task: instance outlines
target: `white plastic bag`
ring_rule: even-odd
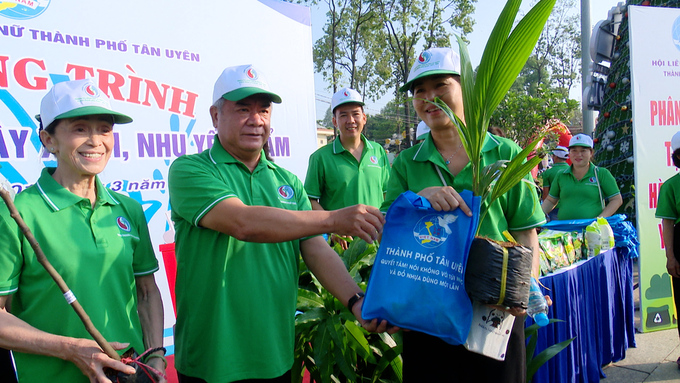
[[[504,360],[513,324],[515,320],[514,316],[497,308],[474,301],[473,304],[473,314],[472,323],[465,346],[468,350],[500,361]]]

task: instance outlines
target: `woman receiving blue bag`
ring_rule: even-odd
[[[411,70],[407,82],[400,90],[412,92],[414,109],[431,130],[423,142],[402,152],[393,165],[385,201],[381,209],[385,213],[392,203],[405,191],[412,191],[428,200],[433,209],[439,211],[454,211],[458,209],[470,217],[471,210],[459,193],[465,190],[472,190],[472,171],[456,127],[444,112],[431,102],[437,97],[446,103],[461,120],[465,121],[460,75],[460,59],[457,53],[449,48],[432,48],[422,53]],[[404,332],[404,381],[451,382],[524,382],[526,373],[525,362],[525,342],[522,319],[514,322],[504,362],[468,351],[461,345],[452,345],[439,338],[416,331]],[[523,187],[521,182],[489,206],[488,213],[480,224],[479,235],[504,242],[503,231],[509,231],[518,242],[533,249],[533,275],[538,275],[538,240],[535,228],[546,222],[534,189]],[[482,150],[482,167],[500,160],[510,160],[522,150],[513,141],[487,133]],[[524,309],[514,308],[508,311],[515,316],[524,316]]]

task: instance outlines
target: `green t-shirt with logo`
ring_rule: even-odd
[[[128,197],[104,188],[96,177],[97,200],[93,209],[90,200],[75,195],[57,183],[51,175],[55,168],[45,168],[37,183],[17,195],[15,203],[23,219],[31,230],[52,265],[60,274],[97,328],[108,341],[129,342],[139,354],[144,351],[141,327],[137,311],[137,297],[135,277],[151,274],[158,270],[158,264],[151,243],[144,213],[139,203]],[[0,252],[0,294],[13,294],[11,312],[32,326],[49,333],[80,338],[91,338],[78,316],[65,300],[59,288],[39,262],[28,241],[21,235],[21,248],[19,253]],[[75,365],[61,359],[38,355],[14,352],[20,382],[90,382]]]
[[[596,166],[591,163],[588,170],[581,180],[577,180],[573,174],[573,166],[558,174],[553,181],[548,195],[560,201],[559,202],[558,220],[562,220],[585,219],[594,218],[600,215],[607,200],[621,193],[620,192],[616,181],[608,169]]]
[[[322,207],[327,210],[334,210],[357,204],[365,204],[379,208],[384,200],[383,196],[387,189],[387,182],[389,178],[390,166],[385,150],[377,143],[368,141],[362,134],[361,138],[364,143],[364,148],[359,161],[348,151],[343,147],[339,138],[319,149],[310,156],[308,169],[305,181],[305,190],[310,198],[318,199]]]
[[[680,174],[676,174],[664,182],[660,188],[655,217],[663,219],[671,219],[676,224],[680,222]]]
[[[311,204],[300,180],[292,173],[265,159],[263,152],[259,163],[252,172],[242,163],[225,151],[216,137],[212,148],[198,154],[183,156],[174,161],[169,170],[170,201],[176,232],[177,277],[176,282],[177,322],[175,333],[176,367],[182,374],[203,379],[209,382],[223,382],[247,379],[268,379],[280,376],[292,367],[294,346],[294,317],[296,309],[300,240],[277,243],[257,243],[240,241],[228,235],[198,226],[198,222],[219,202],[228,198],[237,198],[248,206],[267,206],[291,210],[311,210]]]
[[[408,190],[417,193],[428,187],[435,186],[450,186],[459,191],[472,189],[472,170],[469,163],[454,177],[449,171],[444,160],[437,150],[430,134],[425,141],[411,148],[405,150],[395,159],[390,177],[386,199],[381,208],[382,212],[387,212],[388,208],[401,193]],[[520,182],[507,193],[498,199],[489,207],[487,216],[481,223],[479,234],[497,240],[506,240],[502,234],[504,230],[519,231],[537,227],[545,223],[545,217],[543,213],[534,187],[524,182]],[[515,143],[507,139],[487,134],[482,150],[482,167],[500,160],[510,160],[522,150]],[[529,182],[533,183],[530,173],[526,178]]]

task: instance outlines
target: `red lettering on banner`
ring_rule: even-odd
[[[9,87],[8,86],[8,76],[6,68],[6,63],[9,58],[8,56],[0,56],[0,87],[5,88]]]
[[[27,6],[33,9],[35,9],[37,8],[37,4],[33,1],[27,0],[16,0],[17,4],[19,4]]]
[[[664,145],[666,149],[667,157],[667,166],[674,166],[672,159],[672,150],[671,143],[670,141],[666,141],[665,140]]]
[[[141,104],[141,102],[139,98],[140,90],[140,85],[143,79],[138,77],[130,76],[127,77],[130,79],[130,89],[129,98],[125,101],[136,104]]]
[[[89,74],[89,77],[94,77],[94,69],[90,67],[86,67],[78,65],[72,64],[67,64],[66,68],[66,72],[67,74],[75,70],[74,76],[74,80],[79,80],[84,79],[88,77],[87,75]]]
[[[24,58],[17,62],[14,68],[15,79],[19,85],[26,89],[33,90],[47,90],[47,85],[48,79],[44,77],[35,77],[31,80],[34,80],[34,84],[31,84],[27,73],[27,67],[29,63],[35,64],[44,71],[46,69],[45,65],[43,61],[31,58]]]
[[[124,99],[122,93],[120,89],[125,83],[125,78],[121,74],[107,70],[97,69],[97,72],[99,76],[99,80],[98,83],[101,90],[112,98],[119,101],[123,101]]]
[[[665,245],[663,237],[663,230],[662,223],[659,223],[658,226],[659,233],[661,246],[661,249],[665,249]]]
[[[195,104],[198,94],[192,92],[186,91],[187,99],[185,100],[182,99],[183,91],[178,88],[172,87],[173,93],[172,102],[169,111],[175,113],[181,113],[189,117],[193,118],[194,116],[193,112],[195,108]],[[180,104],[184,104],[186,105],[184,114],[180,110]]]
[[[163,90],[162,94],[156,82],[151,80],[144,80],[145,84],[147,85],[145,99],[142,105],[151,106],[149,99],[151,93],[156,102],[157,106],[161,109],[165,109],[165,102],[167,94],[167,90],[170,86],[165,84],[161,84]]]
[[[131,75],[126,76],[118,72],[75,64],[66,63],[66,74],[77,80],[88,78],[96,78],[99,86],[103,92],[113,99],[139,105],[152,106],[152,101],[158,109],[180,114],[193,118],[195,117],[195,108],[198,94],[181,88]],[[44,61],[32,58],[24,58],[16,62],[13,68],[13,78],[21,87],[31,90],[47,90],[49,77],[29,76],[37,68],[46,72],[46,67]],[[0,89],[9,87],[10,74],[7,68],[10,56],[0,56]],[[132,73],[136,72],[127,64],[126,68]]]
[[[674,101],[670,95],[667,100],[654,101],[650,101],[650,110],[651,126],[655,126],[655,123],[660,126],[667,126],[680,125],[680,101]]]
[[[656,209],[658,200],[658,193],[663,182],[662,183],[661,179],[659,183],[650,183],[649,186],[649,208],[652,209]]]

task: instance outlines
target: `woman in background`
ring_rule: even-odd
[[[585,134],[577,134],[571,138],[569,145],[569,158],[572,163],[570,167],[559,173],[553,178],[548,196],[541,205],[546,216],[552,211],[559,201],[560,206],[557,216],[557,220],[587,219],[591,218],[612,216],[622,204],[622,198],[616,181],[608,169],[595,166],[591,161],[593,154],[593,141],[591,137]]]

